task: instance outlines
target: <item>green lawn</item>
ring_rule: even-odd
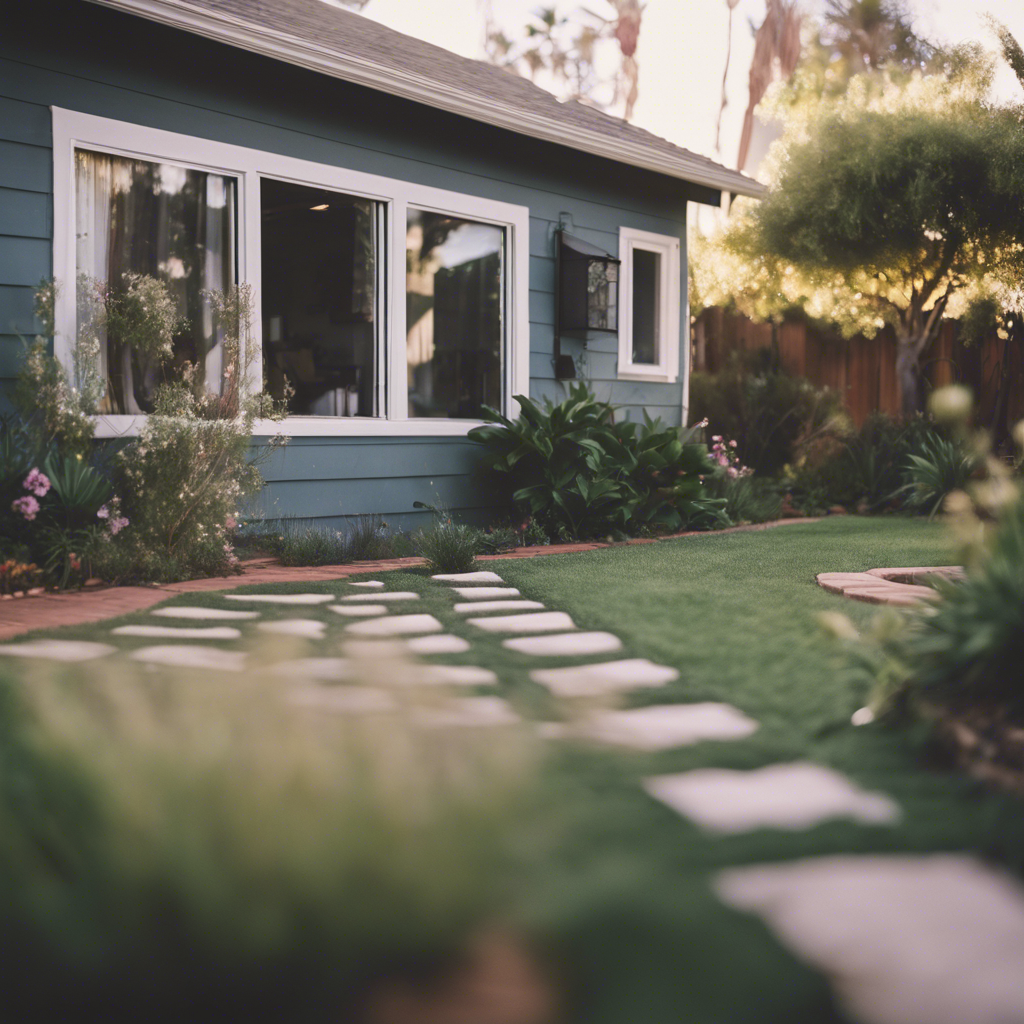
[[[712,700],[730,702],[762,724],[750,739],[648,754],[552,742],[537,808],[524,832],[509,886],[509,912],[547,949],[572,1006],[568,1019],[605,1024],[702,1024],[841,1021],[823,980],[784,951],[758,922],[718,905],[707,886],[710,873],[724,866],[846,852],[974,850],[1019,870],[1024,862],[1024,818],[1016,801],[989,793],[963,778],[923,767],[917,737],[878,726],[854,729],[848,721],[867,696],[843,680],[835,653],[814,622],[816,611],[838,609],[864,624],[878,609],[826,593],[815,584],[815,573],[883,566],[948,564],[953,557],[942,526],[917,520],[849,518],[751,533],[699,537],[578,554],[486,563],[525,596],[571,614],[579,627],[612,631],[625,642],[621,657],[644,657],[680,669],[680,680],[662,689],[632,694],[626,705]],[[647,775],[705,767],[747,768],[806,758],[842,771],[866,788],[883,790],[899,802],[905,815],[895,828],[835,822],[800,832],[764,831],[712,839],[644,794],[639,783]],[[500,691],[528,719],[558,719],[565,707],[528,679],[528,669],[555,662],[515,654],[453,613],[451,592],[418,570],[383,575],[389,590],[412,589],[423,594],[414,611],[432,613],[474,645],[470,653],[433,660],[493,667],[501,679]],[[322,607],[267,607],[262,616],[320,618],[329,623],[328,641],[310,645],[309,654],[330,652],[347,622]],[[52,632],[53,636],[111,641],[107,623]],[[343,592],[341,583],[257,587],[252,590]],[[193,594],[173,603],[226,606],[218,594]],[[169,641],[118,640],[124,649]],[[143,614],[118,621],[161,622]],[[253,628],[242,622],[244,646]]]

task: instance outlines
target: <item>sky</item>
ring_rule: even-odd
[[[753,49],[753,29],[763,20],[766,0],[740,0],[733,13],[732,50],[720,152],[714,148],[728,35],[728,8],[725,0],[647,0],[637,53],[640,70],[640,93],[632,122],[686,148],[735,167],[742,122],[747,103],[747,76]],[[362,13],[386,25],[471,58],[483,57],[484,23],[483,0],[370,0]],[[1024,0],[910,0],[920,34],[939,42],[979,41],[994,48],[994,41],[982,17],[990,12],[1024,42]],[[533,10],[555,0],[490,0],[495,24],[513,38],[519,37]],[[1001,97],[1023,99],[1024,95],[1009,69],[1003,68],[995,86]],[[611,13],[605,0],[558,0],[559,13],[568,14],[583,6],[600,13]],[[805,0],[805,6],[813,11],[820,0]]]

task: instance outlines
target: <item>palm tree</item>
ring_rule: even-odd
[[[797,0],[767,0],[765,18],[755,36],[755,46],[749,76],[749,98],[742,131],[737,166],[742,168],[745,164],[749,151],[754,125],[754,112],[778,71],[784,80],[789,78],[799,62],[801,54],[800,34],[802,19]]]
[[[731,57],[731,47],[733,16],[733,12],[740,0],[725,0],[728,7],[727,47],[722,83],[721,102],[716,127],[715,151],[721,153],[720,143],[722,120],[727,104],[727,81]]]
[[[905,0],[826,0],[823,22],[820,35],[821,42],[845,59],[852,75],[864,69],[878,69],[885,65],[896,63],[913,66],[927,62],[934,54],[934,48],[915,33]]]

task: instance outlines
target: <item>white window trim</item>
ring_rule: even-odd
[[[620,261],[618,378],[642,382],[676,383],[679,373],[680,313],[680,298],[682,292],[680,242],[678,238],[622,226],[619,241],[619,255]],[[659,361],[655,364],[634,363],[632,359],[633,273],[633,252],[636,248],[661,255]]]
[[[54,275],[62,284],[56,307],[55,355],[67,365],[70,360],[70,341],[76,334],[75,282],[76,274],[74,152],[77,147],[123,156],[174,164],[231,176],[238,179],[238,279],[253,290],[253,365],[262,365],[262,330],[259,178],[264,176],[341,191],[386,203],[391,247],[387,274],[384,351],[388,366],[377,386],[381,416],[372,418],[290,416],[281,422],[257,421],[252,432],[257,436],[281,433],[293,436],[464,436],[481,421],[408,417],[406,391],[406,218],[408,206],[494,224],[507,229],[506,312],[505,413],[514,417],[519,410],[512,396],[529,393],[529,208],[347,169],[53,107]],[[135,436],[146,419],[142,415],[97,415],[95,437]]]

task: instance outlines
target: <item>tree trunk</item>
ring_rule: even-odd
[[[901,416],[908,418],[920,411],[919,369],[917,351],[917,338],[899,336],[897,340],[897,347],[895,368],[899,392]]]

